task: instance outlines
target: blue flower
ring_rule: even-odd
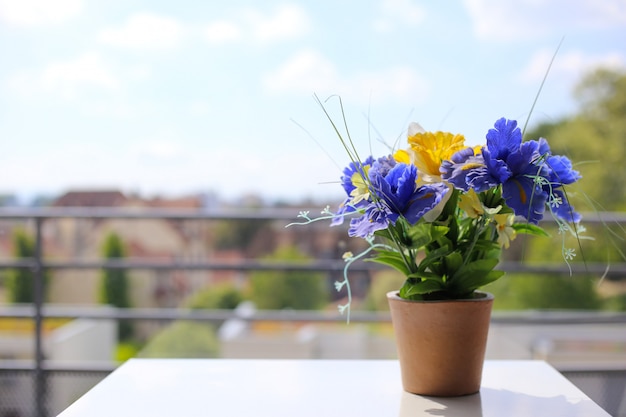
[[[394,223],[398,216],[397,213],[393,213],[389,208],[389,207],[382,203],[372,202],[367,208],[364,214],[357,218],[352,219],[350,223],[350,227],[348,232],[349,236],[366,237],[370,236],[378,230],[386,229],[390,222]],[[392,217],[395,220],[391,221]]]
[[[350,236],[366,237],[372,235],[375,231],[387,228],[391,224],[395,224],[400,216],[406,219],[410,224],[414,224],[427,212],[434,208],[448,191],[448,187],[442,183],[424,185],[418,187],[416,182],[418,175],[417,169],[414,165],[401,163],[393,164],[390,170],[388,165],[390,158],[383,158],[374,163],[369,172],[369,178],[373,192],[378,197],[368,204],[363,215],[351,221],[349,232]]]
[[[548,203],[552,211],[556,216],[569,222],[577,223],[581,221],[582,217],[579,213],[575,211],[573,207],[569,203],[567,197],[562,189],[554,189]]]
[[[552,212],[558,217],[567,221],[577,223],[582,219],[582,216],[574,210],[573,206],[570,205],[567,196],[562,188],[563,185],[571,184],[579,180],[581,176],[578,171],[573,170],[572,163],[567,157],[558,155],[552,155],[551,151],[547,142],[544,138],[540,138],[538,144],[541,155],[541,161],[545,161],[543,164],[548,170],[547,180],[544,185],[544,188],[549,195],[548,204]]]
[[[416,182],[418,175],[417,168],[411,164],[397,164],[390,170],[384,158],[373,164],[370,174],[370,180],[376,195],[392,210],[396,213],[401,213],[416,189]]]
[[[546,159],[546,164],[550,171],[550,181],[553,183],[562,185],[571,184],[582,178],[578,171],[573,170],[572,163],[567,157],[558,155],[552,155],[550,148],[547,142],[543,137],[538,140],[539,151],[542,157]]]
[[[500,183],[494,180],[489,182],[490,177],[482,154],[475,154],[474,148],[466,148],[455,153],[449,161],[443,161],[440,168],[442,174],[442,178],[452,184],[457,188],[466,192],[470,189],[474,189],[480,191],[486,190],[492,186],[496,186]]]
[[[552,155],[545,139],[522,142],[522,135],[516,121],[502,118],[495,122],[494,128],[489,130],[486,136],[487,144],[482,150],[482,155],[477,155],[469,148],[456,153],[451,160],[442,164],[442,177],[458,188],[467,191],[471,188],[478,192],[484,191],[502,184],[502,194],[508,206],[518,215],[522,216],[532,223],[537,224],[543,217],[547,203],[557,216],[569,221],[580,221],[580,216],[574,212],[559,188],[564,184],[571,184],[579,179],[580,175],[572,169],[571,162],[565,157]]]
[[[344,189],[347,195],[350,196],[353,190],[356,188],[352,181],[354,174],[358,173],[364,177],[366,176],[365,172],[365,168],[372,165],[374,161],[374,157],[370,156],[363,162],[352,162],[343,170],[343,174],[341,177],[341,182]]]
[[[352,162],[343,170],[343,174],[341,177],[341,183],[344,190],[348,196],[340,205],[338,210],[331,222],[331,226],[335,226],[343,224],[344,218],[345,216],[355,212],[360,208],[366,207],[369,201],[365,200],[354,202],[353,194],[357,188],[353,181],[356,173],[358,178],[367,178],[367,170],[374,163],[374,159],[371,155],[363,162]]]
[[[487,164],[487,169],[493,178],[497,179],[502,185],[502,194],[507,204],[516,214],[525,217],[530,223],[537,224],[542,219],[549,194],[542,186],[543,181],[538,180],[547,176],[547,171],[543,165],[538,166],[534,163],[540,156],[538,143],[534,141],[522,142],[521,130],[517,126],[517,122],[502,118],[496,122],[495,129],[491,129],[487,135],[487,148],[483,150],[483,155]]]

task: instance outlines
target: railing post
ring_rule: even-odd
[[[34,376],[36,415],[38,417],[45,417],[45,377],[43,367],[43,361],[44,357],[43,350],[43,315],[42,311],[44,302],[44,272],[42,258],[42,226],[43,218],[35,217],[35,247],[33,271],[34,310],[35,330],[35,372]]]

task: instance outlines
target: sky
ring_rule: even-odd
[[[416,121],[426,129],[464,134],[469,145],[481,144],[497,118],[506,117],[524,124],[553,54],[561,44],[529,123],[552,122],[577,111],[572,89],[584,74],[599,66],[626,69],[626,0],[472,0],[454,1],[384,0],[257,1],[73,0],[0,0],[0,194],[53,195],[71,190],[116,189],[149,197],[212,193],[225,200],[252,193],[269,201],[313,199],[336,203],[343,199],[338,179],[348,158],[323,109],[341,129],[345,125],[360,155],[385,155],[390,147],[405,147],[408,122]]]

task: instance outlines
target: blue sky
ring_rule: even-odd
[[[336,181],[347,159],[313,94],[323,98],[341,95],[352,136],[362,153],[385,153],[381,140],[389,144],[403,139],[409,122],[416,121],[429,130],[443,130],[465,134],[469,144],[482,143],[486,132],[501,115],[524,122],[552,54],[563,37],[562,45],[530,123],[557,119],[576,110],[570,90],[585,72],[599,65],[626,69],[626,0],[497,0],[431,1],[406,0],[284,1],[190,1],[0,0],[0,167],[0,193],[60,193],[71,189],[114,188],[147,196],[213,192],[229,200],[247,192],[265,196],[270,200],[312,197],[334,203],[342,198]],[[338,122],[337,99],[326,102]]]

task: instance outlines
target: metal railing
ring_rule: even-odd
[[[221,322],[233,317],[233,311],[219,310],[156,309],[148,308],[117,309],[105,312],[95,309],[44,305],[44,274],[46,270],[79,269],[89,270],[112,269],[168,271],[177,270],[207,271],[214,270],[255,271],[269,270],[288,271],[314,271],[333,272],[342,271],[345,265],[342,260],[320,260],[299,264],[288,262],[268,262],[250,259],[234,262],[226,262],[214,260],[201,261],[124,259],[114,260],[48,260],[45,256],[43,244],[43,224],[52,219],[112,219],[133,220],[156,219],[181,221],[242,220],[260,220],[290,222],[295,218],[296,209],[281,210],[269,209],[242,211],[180,210],[143,210],[100,208],[22,208],[18,209],[0,209],[0,221],[25,221],[33,223],[35,244],[34,256],[29,259],[12,259],[0,260],[0,269],[28,268],[34,273],[33,303],[29,306],[8,306],[0,308],[0,318],[12,318],[29,319],[34,322],[34,361],[13,362],[5,366],[0,371],[27,371],[33,373],[36,403],[35,415],[41,417],[46,416],[44,396],[46,372],[76,372],[109,373],[113,368],[96,364],[79,364],[75,366],[48,362],[44,358],[42,325],[45,318],[79,318],[127,320],[187,320]],[[626,323],[626,313],[603,313],[581,313],[547,316],[523,315],[493,315],[493,323],[531,324],[536,323],[546,324],[546,320],[552,324],[605,323]],[[249,321],[328,322],[343,322],[345,318],[338,314],[308,311],[258,311],[253,315],[244,318]],[[515,263],[503,263],[500,268],[509,272],[548,272],[567,273],[566,265],[526,265]],[[387,313],[356,311],[351,314],[351,322],[374,323],[391,321]],[[585,219],[587,223],[626,223],[626,213],[602,213]],[[574,272],[604,273],[605,264],[588,264],[582,267],[574,263]],[[381,268],[378,264],[360,262],[351,266],[352,271],[369,271]],[[626,263],[610,265],[613,272],[626,276]]]

